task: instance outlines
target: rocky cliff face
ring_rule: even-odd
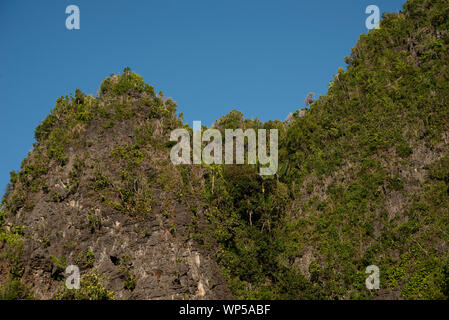
[[[78,299],[139,298],[218,299],[233,297],[246,299],[448,299],[449,293],[449,6],[448,0],[408,0],[401,13],[384,15],[380,28],[361,36],[350,57],[346,57],[346,71],[342,67],[330,83],[328,93],[313,102],[306,111],[297,110],[285,122],[249,120],[235,110],[217,120],[213,126],[219,130],[230,128],[279,129],[279,169],[274,177],[260,177],[256,165],[171,165],[169,132],[184,125],[175,113],[176,105],[127,69],[120,75],[113,75],[102,83],[98,97],[87,96],[77,90],[74,96],[59,98],[53,111],[36,130],[36,144],[18,173],[11,172],[11,183],[2,202],[0,214],[0,298],[22,298],[26,297]],[[64,290],[65,266],[74,264],[82,268],[81,290]],[[376,265],[380,271],[380,290],[368,290],[365,285],[366,267]]]
[[[20,174],[12,173],[12,182],[4,201],[8,217],[3,223],[1,281],[4,285],[13,278],[21,278],[22,282],[30,287],[34,298],[108,298],[113,296],[117,299],[222,299],[232,297],[216,264],[210,257],[210,250],[193,240],[196,224],[202,220],[203,212],[200,195],[196,189],[201,186],[201,168],[180,172],[169,160],[169,147],[165,146],[170,130],[182,124],[175,114],[176,104],[160,95],[156,96],[151,87],[143,83],[140,77],[125,70],[123,75],[106,79],[102,86],[102,93],[97,99],[77,91],[75,97],[61,97],[51,115],[36,130],[37,142],[34,149],[24,161]],[[64,289],[65,269],[69,265],[76,265],[81,269],[82,287],[76,294]]]

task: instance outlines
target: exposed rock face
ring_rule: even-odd
[[[111,210],[97,211],[97,216],[101,221],[101,228],[93,234],[89,228],[89,211],[70,206],[64,207],[67,203],[60,203],[57,209],[45,199],[41,199],[32,212],[20,213],[14,218],[13,223],[34,226],[26,230],[22,259],[24,266],[23,280],[34,284],[36,298],[51,299],[60,289],[61,281],[55,281],[57,269],[52,262],[51,256],[64,257],[68,263],[78,265],[81,269],[81,275],[92,270],[82,261],[84,252],[92,252],[95,257],[93,268],[107,279],[106,287],[116,293],[115,297],[119,299],[222,299],[231,296],[216,265],[205,251],[191,240],[186,241],[170,232],[171,225],[168,219],[159,214],[152,215],[139,219],[124,216]],[[135,275],[135,287],[132,291],[124,288],[125,277],[121,271],[121,264],[116,264],[126,256],[131,257],[130,271]],[[174,225],[177,231],[185,232],[189,219],[186,208],[179,207]],[[45,248],[39,235],[49,240],[49,247]]]
[[[103,93],[99,98],[87,97],[77,91],[76,98],[59,100],[53,113],[55,120],[49,128],[41,126],[44,132],[43,137],[36,133],[38,142],[24,163],[16,182],[5,197],[5,207],[10,214],[4,225],[7,231],[25,225],[18,248],[7,242],[1,252],[6,262],[0,270],[0,284],[5,283],[13,272],[24,283],[31,286],[33,297],[41,299],[52,299],[64,291],[65,269],[69,264],[80,267],[81,280],[87,273],[100,275],[102,287],[114,293],[116,299],[224,299],[232,297],[218,267],[210,256],[210,252],[193,240],[196,224],[203,219],[203,207],[196,188],[201,182],[201,168],[191,168],[182,174],[169,160],[169,148],[163,144],[168,143],[170,131],[182,123],[175,117],[175,103],[155,94],[149,85],[144,90],[130,89],[123,95],[114,94],[112,89],[106,90],[103,83]],[[124,73],[120,78],[116,76],[104,81],[114,88],[122,81],[135,88],[144,85],[137,75]],[[89,114],[89,121],[71,121],[80,118],[80,113]],[[10,250],[13,254],[17,259],[7,258]],[[60,150],[59,158],[55,159],[55,150]]]

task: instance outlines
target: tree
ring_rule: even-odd
[[[310,92],[306,97],[304,101],[304,105],[307,106],[311,106],[313,104],[314,100],[314,93],[312,92]]]

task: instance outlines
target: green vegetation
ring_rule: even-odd
[[[119,260],[120,266],[119,271],[121,275],[124,279],[124,288],[131,291],[135,289],[136,285],[136,281],[135,276],[132,265],[131,257],[127,255],[125,255]]]
[[[51,113],[36,129],[34,149],[23,162],[19,172],[11,172],[10,184],[3,198],[0,213],[0,259],[7,262],[9,283],[0,288],[0,299],[24,299],[31,296],[29,288],[22,283],[25,228],[10,222],[34,212],[41,200],[70,216],[75,225],[80,220],[88,235],[95,239],[104,232],[99,208],[107,217],[122,214],[137,224],[157,211],[163,216],[162,223],[172,237],[197,240],[203,249],[213,253],[236,299],[373,299],[380,293],[365,288],[366,266],[377,265],[380,269],[382,294],[390,298],[417,299],[449,299],[449,3],[444,0],[409,0],[400,14],[385,14],[380,28],[361,36],[350,57],[345,57],[346,69],[339,68],[326,95],[310,101],[308,111],[298,110],[287,122],[245,119],[241,112],[234,110],[216,121],[215,127],[222,131],[228,128],[279,129],[279,169],[274,177],[260,177],[258,165],[222,165],[176,166],[171,164],[168,154],[173,143],[168,142],[171,130],[183,127],[181,117],[176,116],[176,104],[146,84],[140,76],[125,68],[122,74],[109,76],[101,84],[99,97],[87,96],[78,89],[69,97],[60,97]],[[105,288],[102,278],[95,272],[83,276],[80,290],[61,289],[56,299],[113,299],[113,293]],[[138,279],[129,255],[115,260],[126,291],[134,291]],[[95,252],[78,250],[76,241],[70,239],[78,255],[75,262],[85,269],[96,268]],[[64,257],[51,256],[53,280],[59,281],[67,263]],[[38,235],[42,246],[50,252],[55,242],[48,234]],[[146,238],[152,231],[137,225],[138,235]],[[76,200],[86,196],[84,212]],[[192,219],[187,219],[178,213],[185,210]],[[120,222],[112,221],[112,228],[120,228]],[[111,228],[111,221],[105,220],[105,228]]]
[[[23,267],[21,259],[21,255],[23,251],[23,238],[25,227],[20,225],[12,227],[1,224],[0,227],[0,243],[2,243],[4,247],[0,254],[0,259],[8,262],[10,271],[10,276],[14,279],[18,279],[22,276],[23,272]],[[0,217],[4,217],[4,213],[0,209]],[[2,220],[0,218],[0,223]]]
[[[30,288],[22,283],[18,280],[9,280],[4,286],[0,286],[0,300],[24,300],[33,299]]]
[[[84,251],[80,252],[75,260],[75,264],[81,266],[79,267],[88,268],[92,268],[94,265],[95,259],[95,255],[92,251],[88,250],[82,250]]]
[[[88,217],[89,222],[89,226],[91,233],[93,233],[101,228],[101,219],[98,215],[94,214],[90,214]]]
[[[55,297],[56,300],[114,300],[114,292],[106,289],[103,284],[104,280],[101,276],[96,273],[90,273],[82,276],[80,283],[80,289],[76,290],[71,290],[66,288],[65,283],[59,293]]]
[[[292,123],[288,126],[274,122],[263,124],[264,128],[279,128],[280,162],[276,178],[262,180],[252,168],[224,166],[222,176],[209,175],[209,191],[205,195],[209,203],[210,235],[206,242],[215,241],[219,248],[216,255],[236,298],[287,299],[323,298],[328,299],[370,299],[377,293],[366,290],[364,283],[366,266],[374,264],[380,267],[382,287],[390,292],[398,291],[401,297],[407,299],[447,299],[447,271],[449,260],[448,251],[434,246],[448,247],[449,188],[447,136],[449,125],[449,34],[447,26],[449,5],[446,1],[414,0],[407,2],[401,14],[385,14],[380,29],[361,36],[350,57],[346,57],[347,71],[340,68],[327,94],[314,102],[304,117],[294,114]],[[240,112],[234,111],[217,121],[219,127],[257,127],[261,124],[248,123]],[[433,154],[436,160],[424,167],[426,154]]]

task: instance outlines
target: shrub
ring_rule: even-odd
[[[103,280],[101,276],[96,273],[90,273],[82,276],[80,283],[80,289],[67,289],[64,283],[63,288],[56,294],[55,299],[58,300],[114,300],[114,292],[105,288],[103,284]]]
[[[18,280],[9,280],[4,286],[0,286],[0,300],[24,300],[33,299],[32,292],[31,294],[31,289],[29,287]]]

